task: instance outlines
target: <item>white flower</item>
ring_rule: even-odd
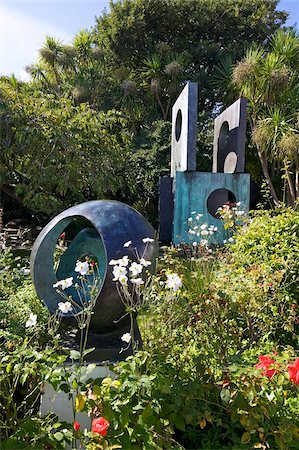
[[[133,276],[135,276],[141,273],[143,269],[143,265],[141,264],[139,264],[135,262],[133,262],[130,267],[129,269]]]
[[[241,216],[245,214],[245,211],[241,210],[242,211],[238,211],[236,212],[237,216]]]
[[[189,234],[196,234],[196,232],[192,229],[190,229],[188,230]]]
[[[70,287],[73,283],[73,277],[70,277],[63,280],[58,281],[54,284],[53,285],[54,288],[59,288],[63,290]]]
[[[196,230],[199,228],[197,225],[196,226],[195,225],[193,229]]]
[[[67,313],[72,311],[73,309],[73,308],[70,302],[68,301],[66,302],[59,302],[58,305],[58,310],[59,310],[63,313]]]
[[[228,240],[229,243],[234,243],[234,240],[231,236]]]
[[[128,277],[125,275],[120,275],[118,279],[118,281],[121,283],[119,284],[126,285],[127,285]]]
[[[120,259],[118,260],[118,264],[123,267],[126,267],[129,263],[129,259],[127,255],[124,256]]]
[[[36,315],[32,313],[30,313],[29,319],[26,321],[25,326],[27,328],[35,326],[37,322],[37,315]]]
[[[121,338],[121,340],[127,343],[129,343],[131,341],[131,337],[130,333],[125,333]]]
[[[188,220],[189,224],[190,223],[193,221],[192,217],[189,217]]]
[[[240,200],[239,202],[236,203],[236,206],[240,206],[241,204]]]
[[[130,240],[126,242],[125,242],[123,246],[123,247],[127,248],[128,247],[132,244],[132,241]]]
[[[86,275],[89,269],[89,265],[87,261],[83,262],[81,261],[77,261],[75,269],[75,271],[80,273],[82,276]]]
[[[209,235],[209,231],[207,230],[203,230],[202,232],[201,230],[201,235],[204,236],[205,236]]]
[[[140,264],[141,264],[145,267],[147,267],[152,264],[151,261],[146,260],[143,258],[140,259]]]
[[[113,269],[113,274],[114,276],[113,281],[118,281],[121,276],[126,276],[127,272],[127,270],[126,268],[122,266],[117,266],[116,264]]]
[[[203,239],[203,240],[200,241],[200,245],[203,246],[207,246],[208,244],[208,240]]]
[[[176,292],[182,285],[182,281],[180,277],[175,273],[171,274],[169,274],[167,275],[167,279],[166,286]]]
[[[196,220],[198,220],[204,215],[201,214],[197,214],[196,216]]]
[[[117,264],[118,264],[118,262],[119,260],[112,259],[109,261],[109,265],[113,265],[113,266]]]
[[[225,240],[224,239],[223,244],[226,244],[227,242],[227,240]]]
[[[144,280],[143,282],[142,278],[132,278],[130,279],[131,283],[132,283],[138,286],[144,284]]]
[[[195,248],[197,246],[197,242],[193,242],[192,246],[193,245]]]
[[[192,211],[191,214],[196,214],[196,211]]]
[[[145,238],[143,238],[142,241],[144,243],[149,243],[154,242],[154,239],[147,237]]]
[[[207,224],[202,224],[200,228],[202,229],[200,230],[205,230],[207,228]]]
[[[30,269],[26,268],[25,269],[24,267],[20,269],[20,274],[24,275],[25,276],[29,275],[30,273]]]

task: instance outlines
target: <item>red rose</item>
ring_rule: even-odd
[[[105,418],[101,417],[92,420],[92,426],[91,430],[92,432],[100,434],[102,436],[106,436],[108,427],[110,426],[110,424]]]
[[[78,431],[80,429],[80,425],[76,420],[73,425],[73,429],[76,431]]]
[[[65,239],[66,237],[66,233],[64,232],[62,232],[59,237],[61,239]]]
[[[259,356],[260,363],[255,365],[256,368],[259,369],[261,368],[264,369],[262,373],[263,376],[268,376],[266,377],[271,378],[277,371],[274,369],[269,369],[270,366],[276,362],[267,355],[265,356]]]
[[[294,362],[294,363],[288,366],[288,373],[291,381],[295,384],[299,384],[299,358],[297,358]]]

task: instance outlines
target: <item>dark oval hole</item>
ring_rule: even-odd
[[[237,203],[236,202],[236,198],[234,194],[229,190],[224,188],[219,188],[221,189],[217,189],[210,194],[207,200],[207,208],[209,212],[213,217],[218,218],[217,211],[218,208],[222,206],[227,202]]]
[[[182,113],[180,108],[177,113],[175,125],[175,135],[176,141],[179,141],[181,135],[182,125]]]

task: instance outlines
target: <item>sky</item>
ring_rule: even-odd
[[[100,16],[105,7],[109,11],[109,0],[96,0],[92,1],[74,0],[37,0],[33,1],[23,0],[0,0],[0,74],[9,75],[13,73],[22,80],[29,79],[24,67],[35,62],[38,56],[38,49],[44,44],[46,34],[60,39],[65,44],[70,44],[73,38],[82,28],[89,29],[94,25],[96,16]],[[280,0],[279,9],[284,9],[291,14],[287,24],[292,26],[296,23],[299,30],[299,0]]]

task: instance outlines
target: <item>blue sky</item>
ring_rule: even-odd
[[[95,22],[95,16],[99,16],[105,8],[109,9],[109,0],[96,0],[92,1],[74,0],[63,0],[59,1],[47,0],[37,0],[33,1],[21,0],[0,0],[0,74],[10,75],[12,73],[22,79],[26,79],[27,75],[25,71],[25,66],[35,62],[38,55],[38,50],[42,45],[47,34],[55,37],[61,40],[65,43],[70,43],[74,36],[80,29],[85,28],[89,29]],[[279,9],[284,9],[290,12],[290,18],[287,24],[292,25],[296,22],[299,27],[299,0],[282,0],[279,5]]]

